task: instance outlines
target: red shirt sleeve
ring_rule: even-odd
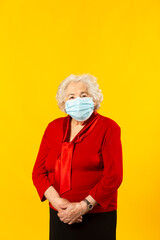
[[[99,182],[90,190],[89,195],[91,195],[101,206],[105,208],[108,206],[112,199],[115,192],[121,184],[123,177],[122,155],[121,134],[121,129],[118,124],[116,124],[106,133],[102,146],[102,155],[104,163],[104,170],[103,175]]]
[[[39,149],[37,157],[32,171],[32,180],[35,187],[36,188],[39,195],[40,199],[42,202],[46,200],[45,195],[44,197],[44,193],[48,188],[48,187],[52,185],[48,177],[47,171],[45,167],[45,160],[48,153],[47,139],[47,135],[49,126],[49,124],[48,124],[43,135]]]

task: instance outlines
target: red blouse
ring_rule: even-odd
[[[90,195],[99,203],[91,210],[88,213],[111,211],[117,209],[117,203],[118,189],[121,184],[123,177],[122,149],[121,138],[121,128],[115,121],[107,117],[101,115],[95,110],[84,126],[71,142],[68,141],[70,133],[70,127],[71,117],[68,115],[65,117],[58,118],[50,122],[46,128],[42,138],[37,157],[33,168],[32,175],[33,183],[37,190],[41,201],[46,201],[44,193],[50,185],[55,188],[62,198],[65,198],[72,202],[78,202]],[[57,211],[53,206],[49,203],[50,207]]]

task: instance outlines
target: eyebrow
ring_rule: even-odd
[[[74,93],[71,93],[66,96],[73,95],[74,95]],[[81,95],[83,93],[87,93],[88,95],[88,92],[84,92],[86,91],[82,92],[81,91]]]

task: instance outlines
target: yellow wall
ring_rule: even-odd
[[[124,0],[120,1],[90,0],[77,1],[71,0],[48,1],[32,0],[9,0],[0,2],[0,70],[1,92],[0,96],[1,106],[1,179],[0,183],[1,195],[0,203],[1,221],[1,239],[6,240],[14,239],[21,240],[49,239],[49,214],[48,201],[41,203],[32,182],[31,175],[33,166],[38,150],[42,135],[47,124],[54,119],[64,115],[57,106],[55,96],[59,83],[70,74],[89,73],[97,77],[104,96],[99,113],[113,119],[121,126],[122,136],[124,171],[123,183],[119,189],[118,200],[117,233],[117,240],[160,240],[159,225],[160,203],[159,185],[160,155],[159,151],[160,119],[159,81],[160,71],[160,2],[155,0]]]

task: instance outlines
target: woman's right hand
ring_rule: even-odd
[[[59,197],[55,197],[57,198],[54,198],[53,203],[51,203],[54,208],[57,209],[58,212],[63,209],[64,208],[62,208],[59,206],[67,203],[70,203],[70,201],[64,198]],[[82,215],[78,217],[75,221],[75,223],[83,222],[82,221]]]

